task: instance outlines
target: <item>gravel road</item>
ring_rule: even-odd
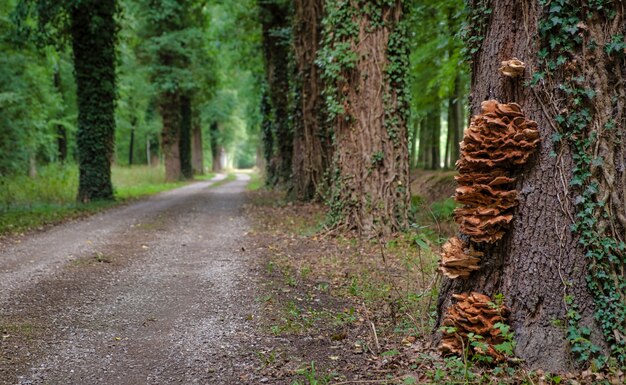
[[[252,368],[255,363],[256,348],[255,323],[257,316],[258,276],[253,267],[253,251],[247,250],[245,236],[249,226],[242,212],[247,175],[240,174],[234,182],[200,182],[81,220],[51,228],[0,248],[0,384],[242,384],[263,382],[267,379],[255,379]]]

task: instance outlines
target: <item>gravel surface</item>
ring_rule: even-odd
[[[256,334],[258,276],[253,267],[254,251],[247,250],[245,236],[249,226],[242,212],[247,175],[239,174],[236,181],[211,186],[214,182],[200,182],[33,235],[0,249],[0,384],[235,384],[264,382],[268,379],[255,379],[253,367],[259,342]]]

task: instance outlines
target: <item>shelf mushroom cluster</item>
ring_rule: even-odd
[[[501,239],[513,217],[512,209],[518,205],[517,192],[514,188],[515,178],[511,176],[518,168],[526,163],[534,152],[540,140],[539,132],[534,121],[526,119],[519,105],[515,103],[503,104],[492,99],[481,103],[481,114],[473,117],[470,126],[465,130],[463,142],[461,144],[461,159],[456,163],[459,174],[456,179],[459,186],[456,191],[455,200],[463,206],[455,210],[455,221],[459,224],[461,233],[465,234],[474,242],[482,242],[493,243]]]
[[[471,272],[479,269],[480,258],[484,253],[475,250],[468,243],[464,242],[457,237],[452,237],[443,245],[441,259],[439,263],[439,270],[446,276],[451,279],[459,278],[464,279],[468,278]]]
[[[504,339],[500,329],[493,326],[497,323],[505,323],[510,311],[502,304],[494,304],[488,296],[475,292],[452,295],[458,301],[450,307],[442,324],[444,328],[440,349],[444,355],[464,355],[464,349],[470,349],[469,353],[487,355],[493,357],[496,362],[505,360],[504,355],[496,350],[493,346],[503,343]],[[482,337],[480,346],[471,346],[468,336],[469,332]]]

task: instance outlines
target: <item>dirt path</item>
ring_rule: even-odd
[[[197,183],[79,221],[56,227],[48,231],[27,237],[18,244],[3,247],[0,251],[0,384],[223,384],[258,383],[249,377],[254,360],[256,339],[254,323],[257,316],[257,277],[250,261],[253,256],[244,243],[248,224],[241,211],[247,177],[239,174],[237,180],[210,187],[212,182]]]

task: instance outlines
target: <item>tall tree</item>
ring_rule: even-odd
[[[24,0],[17,6],[16,19],[21,23],[27,23],[30,14],[34,13],[39,23],[38,29],[40,41],[45,43],[58,42],[69,35],[73,51],[74,69],[77,87],[78,121],[77,139],[79,166],[79,183],[78,200],[84,202],[96,199],[113,199],[113,193],[110,168],[114,149],[116,86],[116,50],[117,24],[115,18],[117,7],[117,0],[82,0],[57,2],[45,0]]]
[[[192,149],[191,145],[192,117],[192,101],[190,95],[181,95],[181,117],[180,134],[179,147],[181,170],[182,178],[189,179],[193,178],[192,157],[191,151]]]
[[[325,173],[331,160],[332,154],[332,145],[325,123],[325,117],[323,113],[324,103],[322,95],[323,85],[319,68],[315,63],[321,40],[321,22],[323,14],[324,0],[294,0],[293,32],[293,44],[296,69],[296,86],[293,119],[294,123],[293,162],[293,189],[296,199],[307,200],[313,199],[318,189],[323,186]]]
[[[203,140],[200,110],[199,108],[195,108],[192,112],[192,131],[191,135],[192,159],[192,167],[193,173],[199,175],[204,174]]]
[[[600,354],[611,354],[622,367],[626,362],[626,298],[625,251],[626,211],[624,207],[626,183],[626,147],[621,139],[626,133],[626,21],[622,3],[608,1],[560,0],[535,2],[505,0],[496,4],[477,0],[470,2],[471,23],[468,29],[468,50],[472,52],[471,111],[476,115],[484,99],[518,103],[527,117],[537,122],[542,142],[537,158],[522,170],[515,187],[520,202],[504,239],[493,244],[477,245],[484,254],[480,268],[467,279],[445,280],[440,292],[439,311],[444,315],[451,302],[451,294],[477,290],[490,296],[502,293],[511,312],[510,321],[517,343],[515,353],[531,366],[551,371],[569,370],[578,361],[593,359],[600,365],[605,361]],[[501,61],[515,58],[525,62],[526,72],[519,78],[507,65],[502,66]]]
[[[258,0],[260,18],[262,26],[263,48],[270,109],[271,113],[268,118],[271,122],[272,133],[275,138],[275,150],[267,161],[268,168],[266,178],[269,185],[286,185],[289,181],[292,170],[293,144],[293,133],[289,121],[289,72],[290,40],[291,30],[289,22],[290,8],[290,0]]]
[[[401,0],[391,1],[354,1],[330,0],[326,3],[326,15],[324,21],[324,46],[320,53],[320,59],[327,87],[325,91],[328,111],[332,120],[336,147],[334,176],[330,219],[340,226],[356,230],[366,235],[388,234],[405,227],[407,223],[408,189],[409,179],[407,138],[408,94],[407,77],[408,57],[406,25],[403,21],[405,10],[405,2]]]
[[[143,32],[147,43],[145,49],[150,62],[151,75],[158,94],[157,103],[162,119],[161,145],[165,161],[166,180],[172,181],[191,176],[191,152],[190,127],[192,106],[190,106],[194,93],[205,84],[205,77],[201,76],[199,60],[206,59],[203,43],[205,39],[203,32],[202,4],[191,0],[178,1],[172,0],[142,0],[142,11],[145,16]],[[184,137],[181,143],[181,133]]]

